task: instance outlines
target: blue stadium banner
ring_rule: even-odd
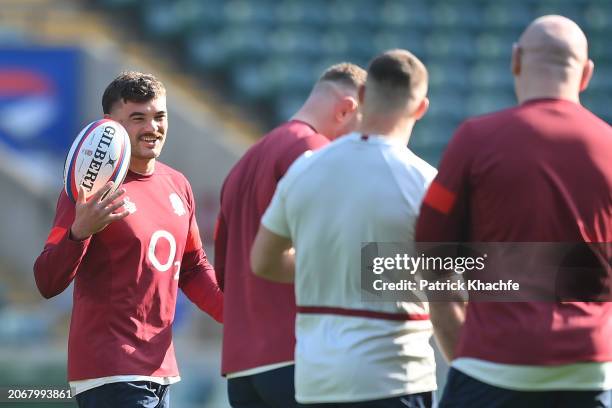
[[[23,48],[0,48],[0,143],[14,150],[25,153],[33,151],[64,154],[77,132],[79,112],[79,83],[81,79],[80,54],[78,48],[54,47],[27,47]]]

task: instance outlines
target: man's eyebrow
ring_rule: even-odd
[[[144,116],[147,114],[143,112],[133,112],[128,116],[131,118],[137,116]],[[167,112],[162,110],[155,113],[155,116],[164,115],[168,114],[167,113]]]

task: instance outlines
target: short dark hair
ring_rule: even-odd
[[[357,65],[347,62],[343,62],[331,66],[325,70],[319,79],[318,82],[328,81],[335,82],[358,89],[366,83],[367,74],[365,70]]]
[[[150,74],[132,71],[123,72],[110,83],[105,90],[102,99],[103,114],[109,114],[114,104],[122,99],[125,102],[129,101],[134,102],[147,102],[161,95],[165,95],[166,91],[164,86],[156,77]]]
[[[428,75],[427,69],[419,59],[407,50],[399,49],[393,49],[385,52],[377,56],[370,62],[367,73],[368,77],[366,88],[366,95],[368,87],[384,99],[388,105],[404,104],[408,101],[425,96],[427,91]]]

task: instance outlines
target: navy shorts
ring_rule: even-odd
[[[233,408],[297,408],[297,404],[295,400],[294,381],[294,365],[291,365],[248,376],[238,377],[228,379],[228,396],[230,404]]]
[[[144,381],[135,381],[133,382],[125,382],[109,383],[83,392],[76,395],[77,404],[79,408],[170,408],[169,395],[169,385],[161,385],[154,382]]]
[[[359,402],[311,404],[300,404],[300,408],[431,408],[433,403],[433,392],[412,394],[396,397]]]
[[[612,391],[514,391],[486,384],[467,375],[458,370],[451,368],[439,408],[567,408],[612,408]]]

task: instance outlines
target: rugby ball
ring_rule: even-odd
[[[86,196],[90,196],[99,190],[109,181],[113,181],[114,185],[111,192],[117,189],[123,181],[128,171],[131,153],[130,140],[127,132],[123,126],[117,122],[109,119],[101,119],[88,124],[79,134],[74,141],[65,160],[64,173],[64,186],[67,196],[75,203],[78,196],[78,185],[83,186]]]

